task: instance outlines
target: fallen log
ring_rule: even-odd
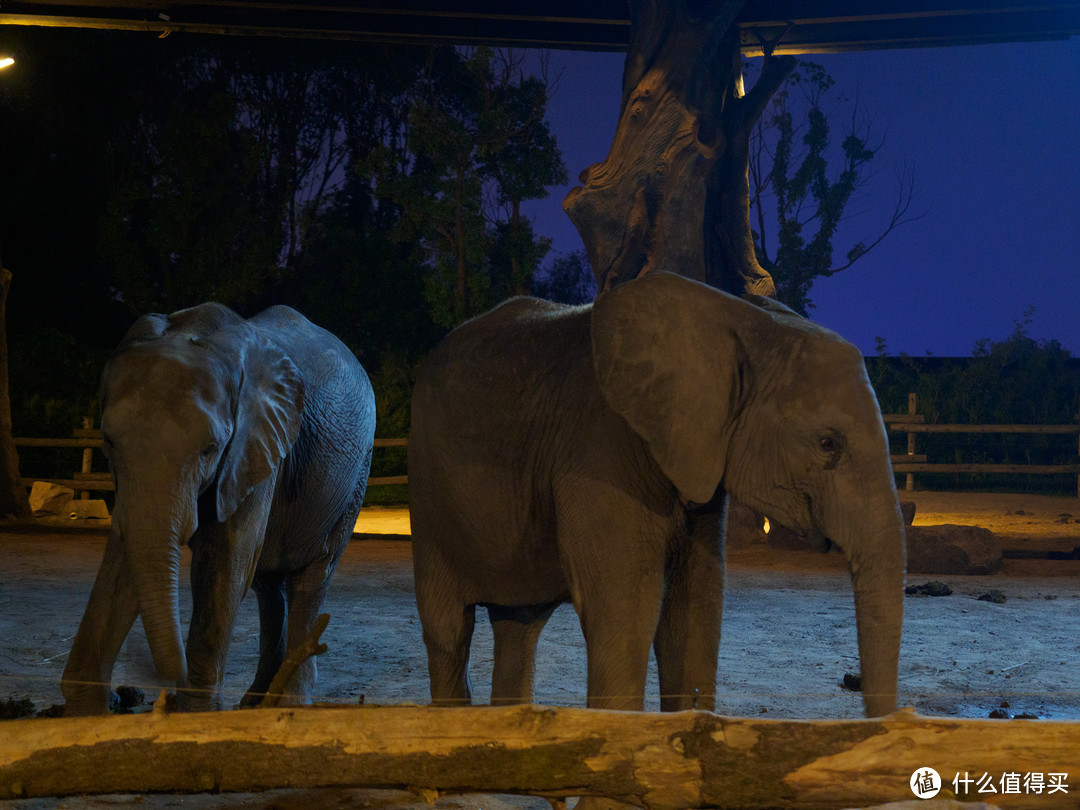
[[[480,792],[529,794],[550,797],[601,795],[651,808],[685,808],[709,805],[737,808],[859,807],[913,798],[909,783],[914,772],[933,767],[941,776],[943,798],[951,794],[953,774],[973,780],[961,798],[988,799],[1002,807],[1074,807],[1080,785],[1038,795],[1005,792],[1007,774],[1042,774],[1042,783],[1080,778],[1080,723],[1053,721],[1003,721],[927,718],[906,710],[881,719],[827,721],[736,719],[698,711],[663,714],[527,706],[444,709],[400,705],[396,707],[316,707],[191,714],[159,712],[130,716],[16,720],[0,725],[0,799],[115,793],[196,793],[321,787],[422,789],[442,793]],[[997,793],[976,796],[975,779],[989,774]]]

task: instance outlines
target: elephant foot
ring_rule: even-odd
[[[219,690],[206,688],[200,688],[189,685],[185,688],[176,690],[176,703],[178,711],[187,712],[200,712],[219,711],[225,708],[223,699]]]
[[[74,717],[107,715],[114,700],[118,700],[116,695],[108,685],[84,683],[76,684],[65,680],[61,688],[65,701],[65,716]]]

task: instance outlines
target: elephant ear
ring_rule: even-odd
[[[207,341],[235,359],[235,394],[232,436],[219,465],[216,506],[218,520],[222,521],[235,512],[241,502],[258,484],[268,478],[295,444],[299,435],[304,402],[304,384],[299,370],[283,350],[250,324],[242,323],[219,331]]]
[[[646,442],[655,460],[686,501],[704,503],[711,500],[724,475],[728,448],[737,416],[748,387],[746,356],[735,320],[752,306],[702,284],[672,274],[655,272],[603,293],[594,304],[592,316],[592,342],[595,370],[604,399]]]
[[[168,328],[168,317],[159,313],[148,313],[140,317],[131,325],[118,346],[119,351],[131,345],[143,342],[161,337]]]
[[[159,313],[148,313],[138,318],[128,330],[119,345],[118,349],[170,335],[182,334],[201,339],[208,337],[229,326],[241,323],[243,319],[230,309],[220,304],[211,302],[202,304],[166,315]]]
[[[173,334],[182,334],[201,339],[208,337],[223,329],[243,322],[243,318],[235,312],[222,304],[214,302],[208,302],[171,313],[167,320],[168,331]]]

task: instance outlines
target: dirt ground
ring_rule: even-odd
[[[1007,702],[1007,714],[1080,720],[1080,560],[1006,559],[1002,572],[986,577],[934,577],[953,589],[948,597],[907,597],[900,674],[900,704],[932,716],[984,717]],[[862,716],[861,696],[840,686],[845,674],[858,669],[852,594],[842,555],[754,547],[730,551],[718,683],[718,712],[736,716],[844,718]],[[333,617],[324,638],[330,650],[319,659],[318,700],[336,702],[423,703],[428,700],[425,656],[414,602],[407,511],[373,507],[360,515],[357,537],[344,554],[325,608]],[[0,698],[30,698],[40,710],[60,701],[59,679],[104,548],[104,531],[63,525],[32,532],[0,532]],[[900,493],[917,504],[916,525],[951,523],[983,526],[994,531],[1005,549],[1068,551],[1080,547],[1080,500],[1040,495]],[[577,707],[585,704],[585,649],[574,611],[567,605],[556,611],[541,639],[535,690],[537,702]],[[237,702],[255,672],[258,627],[254,598],[244,602],[230,652],[226,688]],[[158,690],[145,640],[138,622],[119,659],[112,684],[139,685],[152,697]],[[491,632],[480,610],[470,669],[476,702],[486,702],[490,691]],[[320,806],[401,804],[402,797],[392,791],[325,795]],[[115,798],[0,803],[23,810],[58,807],[107,807],[122,800]],[[217,797],[205,807],[252,803],[280,807],[313,803],[283,794],[277,797]],[[529,799],[484,798],[483,807],[532,806]],[[193,806],[191,797],[155,797],[153,807]],[[440,806],[480,807],[481,796],[441,799]],[[647,707],[658,709],[655,667],[650,672]],[[997,590],[1005,602],[981,601],[979,596]],[[909,585],[924,584],[930,577],[909,575]]]

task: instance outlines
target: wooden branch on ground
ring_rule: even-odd
[[[286,657],[275,674],[260,705],[265,708],[275,708],[285,693],[289,682],[299,666],[309,658],[323,654],[328,650],[327,645],[319,641],[321,635],[326,628],[330,619],[330,615],[325,613],[319,615],[303,642]]]
[[[987,773],[997,789],[991,800],[1002,807],[1074,807],[1080,787],[1080,722],[970,720],[919,717],[909,710],[876,720],[810,721],[724,718],[707,712],[639,713],[541,707],[436,708],[400,707],[319,707],[211,713],[19,720],[4,723],[0,741],[0,799],[114,793],[252,791],[286,788],[402,788],[449,792],[519,793],[551,797],[601,795],[651,808],[729,807],[734,808],[861,807],[912,798],[909,782],[914,772],[934,767],[941,776],[943,797],[950,794],[954,773],[976,779]],[[1023,788],[1027,774],[1039,774],[1045,787],[1037,797]],[[1018,774],[1020,793],[1005,792],[1007,774]],[[1078,783],[1051,793],[1049,784]],[[981,798],[973,786],[961,798]]]

